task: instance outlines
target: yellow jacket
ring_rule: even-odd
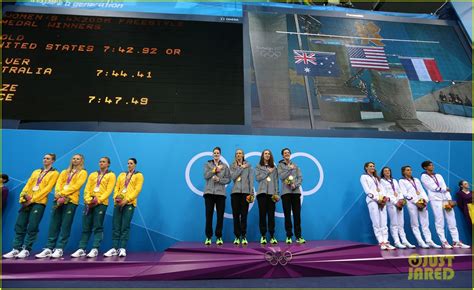
[[[48,195],[52,190],[58,178],[59,173],[56,169],[52,168],[43,178],[39,186],[39,190],[35,192],[32,188],[35,186],[39,176],[40,176],[42,169],[34,170],[28,181],[22,191],[19,202],[21,203],[21,195],[26,194],[32,197],[31,203],[47,204]]]
[[[79,201],[80,189],[86,181],[87,173],[84,169],[74,175],[71,180],[66,190],[64,187],[66,186],[68,175],[68,170],[63,170],[59,176],[55,189],[55,196],[60,196],[69,197],[71,203],[78,205]]]
[[[99,204],[108,205],[108,199],[114,188],[116,177],[114,173],[109,171],[108,173],[103,176],[100,182],[99,188],[99,192],[94,192],[94,188],[96,187],[98,179],[99,173],[96,171],[90,174],[86,185],[84,191],[84,198],[85,204],[89,204],[93,197],[97,197]]]
[[[125,184],[127,172],[122,172],[119,176],[116,184],[113,199],[115,204],[115,198],[120,195],[124,195],[124,199],[127,199],[127,204],[131,204],[136,207],[137,203],[137,198],[142,189],[142,187],[144,180],[143,174],[139,172],[135,172],[130,181],[127,188],[127,190],[124,194],[123,189],[125,188]]]

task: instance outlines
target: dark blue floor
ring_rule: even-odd
[[[363,276],[319,277],[286,279],[238,279],[216,280],[169,281],[60,281],[3,281],[2,288],[102,288],[459,288],[472,289],[472,271],[457,271],[453,279],[449,281],[414,281],[408,280],[408,274],[379,275]]]

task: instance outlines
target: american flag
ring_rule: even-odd
[[[351,66],[354,68],[363,68],[379,70],[390,70],[388,63],[386,55],[383,47],[367,46],[357,46],[347,45],[348,54],[350,59]]]

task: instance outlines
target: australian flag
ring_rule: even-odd
[[[336,53],[332,52],[302,51],[304,50],[293,50],[294,54],[294,58],[297,75],[313,76],[336,77],[340,76],[340,71],[337,65],[336,60]]]

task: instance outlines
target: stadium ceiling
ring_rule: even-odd
[[[419,13],[434,14],[446,4],[449,0],[443,1],[435,1],[431,2],[423,1],[403,1],[397,2],[389,0],[369,1],[359,1],[355,0],[351,1],[342,0],[316,1],[318,0],[312,2],[317,5],[322,2],[327,5],[335,5],[345,7],[351,7],[357,9],[379,11],[393,12],[412,13]]]

